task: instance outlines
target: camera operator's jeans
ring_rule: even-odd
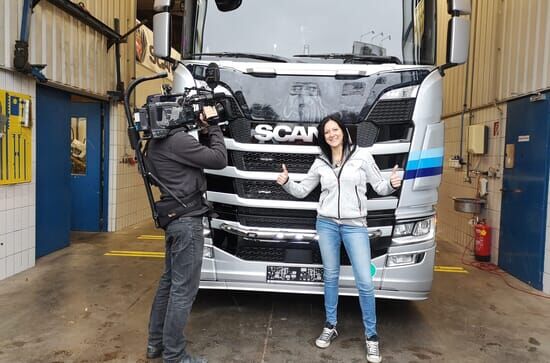
[[[186,324],[199,287],[204,242],[202,221],[202,217],[181,217],[169,224],[165,232],[165,267],[153,303],[150,317],[148,345],[155,347],[164,347],[163,358],[165,362],[178,362],[186,355],[183,331]]]
[[[316,229],[319,236],[319,245],[322,257],[324,272],[324,293],[326,317],[326,322],[336,326],[339,283],[341,241],[343,241],[345,248],[350,259],[359,295],[359,299],[366,337],[371,337],[376,334],[376,312],[374,290],[370,269],[371,258],[369,237],[367,228],[338,224],[329,219],[317,218]]]

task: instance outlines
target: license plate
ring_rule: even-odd
[[[323,268],[319,267],[310,267],[276,266],[267,266],[266,277],[266,282],[295,282],[318,283],[323,283]]]

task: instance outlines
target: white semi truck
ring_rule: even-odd
[[[317,123],[326,115],[339,113],[350,129],[356,145],[369,148],[383,174],[388,177],[394,164],[398,164],[404,181],[401,189],[392,195],[381,197],[368,187],[368,227],[371,238],[372,272],[376,297],[412,300],[427,299],[432,285],[435,251],[435,210],[443,165],[444,127],[441,121],[442,103],[442,79],[446,69],[465,62],[468,54],[470,0],[450,0],[446,63],[436,68],[436,0],[235,0],[186,0],[179,3],[183,8],[183,59],[175,61],[173,93],[181,93],[190,88],[207,86],[204,81],[208,63],[218,64],[220,81],[214,91],[229,96],[234,119],[223,128],[230,164],[223,170],[206,170],[208,185],[207,197],[217,215],[207,222],[201,288],[322,294],[323,274],[315,227],[318,189],[303,200],[293,198],[274,182],[285,163],[293,180],[303,179],[319,150],[315,144]],[[171,0],[156,0],[154,22],[155,55],[169,60]],[[340,290],[342,295],[357,295],[352,270],[346,252],[342,247]]]

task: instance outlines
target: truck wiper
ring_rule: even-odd
[[[218,57],[241,58],[246,58],[260,60],[270,62],[288,63],[288,59],[280,56],[265,54],[245,53],[237,52],[219,52],[215,53],[198,53],[190,54],[189,57],[208,56]]]
[[[333,59],[340,59],[344,60],[344,63],[377,63],[375,64],[390,63],[401,64],[401,60],[394,56],[361,55],[345,53],[325,53],[323,54],[301,54],[293,55],[293,57],[310,58]]]

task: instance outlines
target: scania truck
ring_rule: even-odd
[[[204,81],[208,65],[215,62],[219,69],[219,83],[214,91],[225,93],[229,98],[234,119],[223,127],[229,162],[224,170],[205,170],[208,185],[207,198],[217,216],[205,222],[205,243],[200,288],[319,294],[323,292],[323,271],[315,225],[319,188],[302,200],[295,199],[274,182],[284,162],[292,180],[298,181],[304,177],[318,153],[316,126],[325,115],[338,113],[349,127],[355,143],[370,150],[383,174],[388,178],[395,163],[403,179],[402,187],[390,196],[379,196],[368,186],[368,223],[372,258],[371,271],[378,298],[421,300],[428,297],[432,285],[435,251],[436,206],[444,156],[444,127],[441,121],[442,103],[442,79],[447,69],[465,62],[468,56],[470,0],[448,0],[447,62],[436,67],[437,0],[182,0],[178,12],[183,15],[182,59],[175,61],[173,92],[180,93],[191,87],[207,87]],[[155,55],[169,60],[170,19],[174,4],[169,0],[155,0],[154,31]],[[340,295],[357,295],[352,271],[346,251],[341,249]]]

